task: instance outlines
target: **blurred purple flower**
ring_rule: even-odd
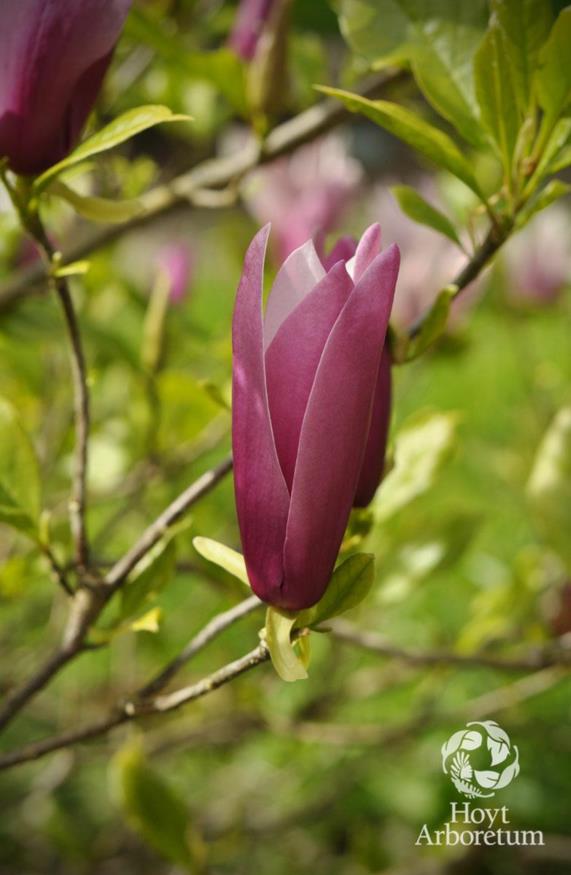
[[[63,158],[74,148],[95,101],[132,0],[6,0],[2,0],[2,26],[0,30],[0,157],[7,157],[11,170],[23,174],[38,174]]]
[[[567,284],[571,283],[571,236],[569,232],[569,212],[561,205],[552,205],[543,213],[539,215],[506,245],[504,255],[506,294],[514,303],[523,303],[548,305],[557,299]]]
[[[399,265],[399,249],[394,245],[380,254],[380,228],[375,224],[365,232],[349,261],[341,259],[326,273],[311,239],[292,253],[277,274],[262,318],[262,282],[269,225],[256,235],[247,253],[236,300],[233,325],[233,450],[237,512],[246,564],[253,591],[263,600],[284,610],[301,610],[318,602],[328,585],[353,505],[368,502],[380,480],[390,408],[390,358],[383,350]]]
[[[290,157],[280,159],[252,174],[244,190],[244,196],[247,208],[260,224],[272,222],[276,258],[279,264],[293,251],[309,239],[321,239],[328,233],[336,229],[343,215],[347,209],[361,182],[362,172],[360,164],[347,154],[343,140],[333,135],[303,147]]]
[[[429,228],[414,222],[403,213],[385,184],[374,191],[370,206],[370,215],[378,220],[387,231],[387,236],[410,254],[402,263],[391,319],[399,329],[403,329],[411,325],[431,306],[441,289],[450,283],[465,263],[466,257],[453,243]],[[416,185],[421,194],[436,205],[433,188],[429,180],[421,179]],[[465,306],[466,293],[457,303]],[[456,301],[452,308],[458,310]]]
[[[270,16],[276,0],[240,0],[233,28],[228,41],[229,45],[244,61],[251,61],[255,55],[257,46],[264,27]]]
[[[165,277],[169,287],[169,297],[172,304],[180,303],[185,297],[191,281],[194,267],[194,259],[189,247],[180,243],[171,243],[162,247],[159,251],[156,258],[156,266],[161,275]]]

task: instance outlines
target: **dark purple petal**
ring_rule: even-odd
[[[266,352],[266,376],[270,411],[277,452],[288,488],[292,486],[302,423],[317,369],[326,341],[353,287],[343,263],[338,263],[302,301],[282,324]]]
[[[24,174],[38,173],[65,157],[75,145],[95,100],[132,0],[2,0],[2,27],[0,31],[0,156],[8,157],[11,169]]]
[[[355,254],[357,246],[357,242],[352,236],[344,236],[339,239],[328,254],[325,254],[323,242],[323,234],[317,237],[316,247],[322,263],[327,272],[339,261],[348,262]]]
[[[233,323],[233,419],[232,428],[235,490],[238,519],[246,565],[252,588],[259,597],[271,603],[279,603],[283,572],[283,547],[289,507],[289,493],[280,468],[273,437],[267,397],[263,345],[262,304],[263,269],[269,230],[267,226],[256,235],[246,254],[242,276],[237,294]]]
[[[241,58],[247,61],[252,60],[255,54],[259,38],[274,6],[275,0],[241,0],[237,12],[233,29],[229,38],[228,43]]]
[[[391,411],[392,379],[391,371],[392,365],[390,353],[387,345],[384,346],[376,385],[369,433],[354,502],[354,507],[366,507],[372,499],[380,483],[383,474]]]
[[[387,251],[376,257],[351,294],[328,339],[319,365],[302,427],[293,485],[284,552],[284,581],[278,606],[292,610],[304,609],[317,602],[327,587],[343,537],[356,490],[370,424],[375,386],[398,273],[399,255],[397,247],[391,246]]]
[[[268,298],[264,320],[264,347],[267,349],[282,323],[302,300],[326,274],[315,249],[313,242],[310,240],[290,254],[278,272]]]

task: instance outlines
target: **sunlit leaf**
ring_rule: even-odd
[[[537,64],[539,52],[548,37],[553,20],[553,15],[549,0],[491,0],[491,8],[502,33],[502,45],[510,71],[521,117],[525,115],[530,105],[534,72]]]
[[[390,0],[381,4],[376,0],[344,0],[341,4],[341,25],[344,35],[356,52],[365,56],[376,67],[395,63],[410,62],[416,81],[428,100],[443,117],[450,121],[467,140],[475,145],[481,145],[482,137],[474,91],[472,66],[474,53],[482,37],[487,21],[487,0],[475,0],[469,3],[460,3],[455,0]]]
[[[160,607],[156,607],[151,609],[131,623],[131,627],[132,631],[139,632],[143,631],[153,633],[158,633],[160,626],[160,622],[162,615],[162,611]]]
[[[0,522],[7,524],[33,537],[37,534],[40,509],[40,487],[39,466],[33,446],[20,421],[17,413],[8,401],[0,398]]]
[[[247,574],[245,562],[242,554],[223,544],[212,539],[203,537],[194,537],[193,544],[197,552],[205,559],[217,565],[230,574],[249,586],[249,582]]]
[[[174,114],[167,107],[158,105],[146,105],[127,111],[115,119],[102,129],[79,145],[72,153],[60,162],[50,168],[37,178],[34,186],[36,191],[44,190],[53,180],[62,173],[96,155],[114,148],[118,145],[132,138],[143,131],[160,124],[181,121],[189,121],[190,117],[186,115]]]
[[[299,653],[298,645],[291,641],[291,633],[297,618],[296,615],[288,616],[271,607],[266,611],[265,639],[269,649],[272,663],[277,673],[284,681],[291,682],[307,678],[306,666],[302,657],[308,656],[306,652]]]
[[[402,340],[398,339],[395,348],[395,362],[406,362],[411,361],[423,354],[444,332],[446,328],[452,302],[458,291],[457,286],[451,285],[440,291],[428,313],[422,319],[421,323],[413,337],[405,336]]]
[[[404,213],[414,221],[434,229],[448,238],[461,247],[458,235],[452,223],[447,216],[427,202],[415,189],[406,185],[397,185],[391,189]]]
[[[394,467],[385,478],[375,496],[372,508],[378,523],[396,513],[413,500],[431,488],[443,466],[450,457],[455,443],[457,424],[457,416],[453,413],[426,413],[418,416],[404,426],[397,436]]]
[[[341,100],[350,111],[365,115],[416,150],[439,166],[447,170],[460,179],[481,198],[482,193],[479,185],[467,160],[450,137],[409,110],[395,103],[383,100],[375,101],[338,89],[320,86],[318,90]]]
[[[570,61],[571,41],[571,5],[560,13],[552,29],[548,39],[539,55],[539,68],[537,72],[535,84],[540,105],[545,112],[547,124],[553,123],[559,116],[567,112],[571,105],[571,65]]]
[[[536,197],[531,199],[529,203],[518,213],[517,225],[522,228],[535,214],[547,208],[553,203],[571,192],[571,186],[560,179],[554,179],[547,183],[544,188],[540,191]]]
[[[503,164],[506,177],[511,177],[512,160],[520,125],[516,92],[513,77],[513,71],[510,65],[503,31],[497,20],[493,19],[484,39],[475,57],[474,67],[476,92],[480,108],[482,121],[492,140],[496,145]]]

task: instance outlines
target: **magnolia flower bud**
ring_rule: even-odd
[[[0,34],[0,158],[7,158],[10,169],[19,174],[39,174],[65,157],[74,148],[95,101],[132,0],[61,0],[57,3],[44,0],[3,0]]]
[[[246,565],[253,590],[263,600],[279,608],[296,611],[315,605],[328,586],[353,504],[369,499],[379,479],[383,461],[373,457],[384,450],[389,398],[386,387],[390,361],[383,353],[399,265],[399,252],[395,245],[380,254],[380,228],[375,225],[366,231],[348,262],[343,257],[326,272],[311,240],[293,252],[277,274],[262,318],[262,280],[269,225],[256,235],[247,253],[236,301],[233,325],[233,444],[236,504]]]

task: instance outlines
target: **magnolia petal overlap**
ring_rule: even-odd
[[[369,501],[381,478],[390,411],[390,356],[383,351],[399,266],[399,253],[396,245],[380,252],[380,229],[375,225],[367,230],[357,245],[345,239],[338,251],[342,257],[331,266],[326,256],[321,261],[311,241],[293,252],[281,268],[269,296],[264,320],[262,316],[263,272],[269,225],[259,232],[249,247],[236,300],[233,327],[233,442],[236,503],[245,560],[253,590],[268,603],[291,612],[312,606],[321,598],[330,580],[352,506]]]

